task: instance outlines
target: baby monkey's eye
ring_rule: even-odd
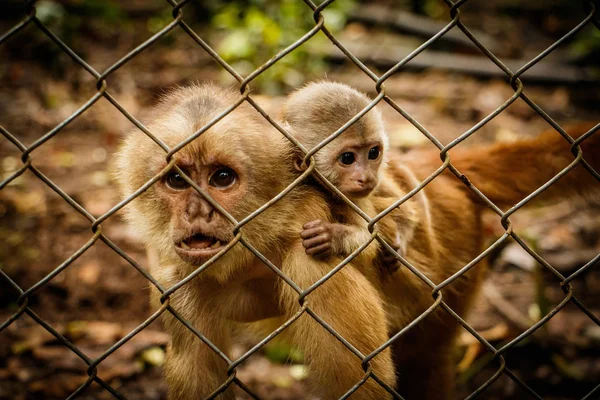
[[[350,165],[355,162],[355,157],[354,153],[350,152],[344,152],[346,153],[342,153],[339,157],[339,161],[343,164],[346,165]]]
[[[188,188],[190,186],[187,181],[185,181],[183,177],[177,171],[171,170],[167,176],[166,175],[165,181],[168,187],[175,190],[184,190]]]
[[[211,176],[209,180],[210,185],[216,188],[226,188],[230,186],[235,182],[236,176],[235,172],[231,168],[223,167],[216,170]]]
[[[372,160],[376,160],[379,156],[380,154],[380,150],[377,146],[370,149],[369,150],[368,155],[368,159]]]

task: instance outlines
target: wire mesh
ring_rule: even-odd
[[[6,129],[0,126],[0,132],[21,154],[22,166],[0,183],[0,191],[28,169],[89,221],[93,235],[81,248],[29,289],[22,289],[0,268],[0,275],[18,295],[18,310],[0,326],[0,333],[23,315],[28,315],[88,365],[87,373],[89,377],[68,399],[78,398],[94,381],[118,399],[126,398],[98,376],[98,365],[162,314],[170,313],[228,364],[228,378],[207,398],[213,398],[235,384],[253,398],[259,398],[251,389],[236,377],[237,367],[306,313],[319,323],[362,362],[364,376],[341,398],[347,398],[371,377],[395,398],[402,398],[395,390],[384,383],[371,369],[370,361],[440,307],[449,314],[490,352],[498,366],[497,371],[467,398],[473,399],[482,393],[503,374],[516,382],[531,398],[542,398],[506,366],[505,353],[545,324],[570,302],[580,309],[599,327],[600,320],[576,297],[571,283],[600,260],[600,255],[566,278],[529,247],[513,229],[510,216],[530,202],[580,163],[600,182],[600,175],[583,159],[580,144],[599,129],[599,124],[575,141],[570,135],[526,94],[520,76],[590,23],[600,30],[600,22],[594,0],[582,0],[587,14],[578,25],[518,70],[513,72],[476,37],[461,20],[460,9],[467,1],[443,1],[447,7],[451,22],[379,77],[349,51],[327,28],[323,12],[334,0],[328,0],[318,5],[310,0],[304,0],[308,13],[312,12],[315,25],[304,35],[245,77],[237,72],[184,21],[184,7],[189,1],[166,0],[172,8],[173,21],[102,72],[97,71],[48,28],[36,15],[35,0],[26,3],[22,20],[0,37],[0,44],[8,41],[32,24],[50,39],[77,64],[96,80],[96,92],[78,109],[62,122],[27,147]],[[154,135],[110,94],[107,78],[128,62],[174,29],[181,29],[212,57],[216,63],[239,82],[239,99],[189,137],[171,148]],[[42,146],[100,99],[104,98],[164,151],[167,166],[131,195],[97,218],[80,205],[35,166],[35,151]],[[217,203],[175,164],[173,156],[225,117],[243,103],[249,104],[283,135],[303,152],[308,169],[281,193],[239,222]],[[220,252],[174,286],[165,288],[102,232],[101,224],[173,170],[177,171],[194,189],[233,224],[234,239]],[[98,242],[102,241],[147,279],[161,294],[161,307],[143,322],[96,358],[90,358],[30,308],[29,299],[34,293],[72,265],[77,258]],[[422,133],[438,150],[443,164],[419,185],[374,218],[370,217],[348,199],[315,168],[312,156],[320,149],[339,136],[382,100],[386,102]],[[209,267],[232,247],[240,242],[295,291],[301,308],[286,322],[237,359],[232,360],[170,305],[170,297]],[[254,101],[250,94],[250,84],[266,70],[313,37],[321,31],[359,70],[371,79],[378,94],[374,100],[351,120],[312,149],[306,149],[282,126]],[[473,127],[445,146],[418,121],[386,94],[385,82],[449,31],[458,28],[478,49],[504,73],[514,91],[513,95]],[[299,185],[310,175],[316,175],[351,208],[367,221],[371,238],[324,276],[304,291],[244,238],[243,227]],[[455,175],[500,218],[505,233],[477,257],[444,281],[436,285],[385,241],[377,231],[375,224],[394,209],[410,199],[446,170]],[[311,309],[310,295],[350,262],[375,239],[430,288],[434,301],[429,308],[370,354],[363,354]],[[453,165],[448,152],[476,132],[519,98],[523,100],[568,142],[574,157],[572,163],[556,176],[505,212],[494,204]],[[504,243],[511,237],[545,268],[551,272],[564,292],[564,299],[536,323],[499,349],[493,346],[453,310],[443,299],[444,289]],[[583,398],[590,399],[600,393],[599,384]]]

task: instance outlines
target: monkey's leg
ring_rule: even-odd
[[[435,359],[427,355],[421,355],[422,359],[417,359],[409,361],[399,370],[398,377],[398,385],[397,392],[407,400],[450,400],[454,398],[454,363],[448,348],[433,348],[426,351],[436,352],[437,356]]]
[[[418,326],[409,331],[392,345],[393,354],[397,372],[397,391],[407,400],[449,400],[454,398],[455,364],[451,353],[454,348],[454,339],[456,335],[455,322],[439,316],[429,316]]]
[[[363,354],[367,355],[387,340],[387,326],[382,302],[378,293],[362,274],[349,264],[320,287],[307,296],[309,308]],[[364,372],[361,366],[361,360],[309,315],[305,314],[289,327],[294,341],[303,351],[310,368],[310,378],[320,397],[327,400],[339,398],[362,379]],[[313,259],[305,254],[301,246],[297,246],[283,261],[283,271],[301,287],[306,288],[331,269],[330,265]],[[394,388],[395,378],[390,351],[386,350],[371,360],[371,366],[374,373],[390,386]],[[353,399],[390,399],[389,393],[370,377],[352,396]],[[283,282],[280,287],[281,303],[287,316],[293,315],[300,307],[298,303],[298,294]]]

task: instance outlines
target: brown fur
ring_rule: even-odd
[[[230,252],[171,296],[171,305],[228,355],[236,320],[245,322],[279,314],[284,320],[300,309],[297,294],[238,243]],[[433,303],[431,289],[405,268],[376,285],[365,278],[363,271],[373,266],[350,263],[307,297],[309,307],[365,355],[370,353],[394,333],[414,320]],[[224,195],[207,189],[238,221],[286,187],[296,176],[286,140],[244,104],[177,155],[201,164],[204,157],[216,156],[244,171],[240,192]],[[442,283],[482,252],[482,217],[485,207],[457,177],[445,172],[425,187],[422,201],[415,202],[417,221],[404,257],[435,283]],[[475,151],[463,150],[452,152],[452,162],[493,201],[507,208],[546,181],[572,158],[567,147],[548,133],[535,139],[483,147]],[[452,399],[454,374],[451,354],[459,326],[444,310],[437,310],[393,344],[393,366],[388,350],[374,358],[371,364],[374,372],[408,399]],[[245,238],[302,288],[307,288],[341,260],[335,256],[326,262],[306,255],[298,235],[304,222],[316,219],[332,220],[326,199],[313,185],[301,185],[241,229]],[[231,224],[212,214],[191,190],[172,198],[161,193],[160,181],[128,207],[128,219],[142,234],[148,248],[158,255],[159,263],[152,266],[152,274],[166,287],[170,287],[198,267],[182,261],[174,252],[171,231],[178,217],[177,209],[199,201],[206,209],[199,221],[206,227],[230,232]],[[288,328],[291,340],[305,352],[313,390],[323,399],[339,398],[364,375],[358,359],[306,313]],[[165,328],[172,336],[166,368],[171,400],[204,398],[226,380],[226,363],[169,314],[164,318]],[[149,129],[173,146],[234,101],[236,94],[211,85],[175,90],[156,111]],[[127,138],[118,157],[119,171],[118,178],[123,196],[127,196],[158,172],[164,163],[164,154],[149,139],[133,134]],[[440,161],[436,152],[419,151],[401,155],[392,154],[384,179],[406,193],[436,169]],[[476,295],[485,265],[481,262],[442,290],[444,301],[463,317]],[[561,180],[546,195],[546,199],[575,192],[582,194],[598,193],[600,185],[579,169]],[[362,399],[382,399],[391,397],[370,378],[351,398]],[[582,145],[586,160],[598,170],[600,134],[595,134]],[[231,389],[220,397],[234,398]],[[572,132],[575,137],[583,133],[580,128]]]
[[[244,217],[279,193],[296,178],[286,140],[245,103],[176,155],[182,164],[192,161],[194,165],[189,171],[193,179],[239,221]],[[245,322],[278,314],[287,318],[299,311],[298,295],[239,243],[219,260],[172,296],[170,304],[220,349],[229,355],[235,323],[231,320]],[[150,252],[158,255],[158,263],[152,266],[151,274],[168,289],[198,267],[182,261],[174,251],[173,234],[188,223],[190,204],[201,204],[196,209],[206,209],[191,221],[206,233],[231,238],[231,225],[218,213],[211,213],[209,205],[192,188],[172,194],[161,180],[127,207],[126,216],[141,234]],[[305,219],[330,219],[329,206],[317,190],[305,185],[294,190],[241,229],[244,237],[304,290],[332,269],[341,259],[326,262],[309,257],[303,252],[299,234]],[[365,355],[387,339],[387,329],[381,295],[351,263],[306,298],[310,308]],[[338,398],[362,378],[364,373],[359,359],[308,315],[304,315],[288,329],[291,340],[303,350],[311,369],[312,388],[323,398]],[[169,314],[164,319],[166,330],[171,334],[166,371],[171,399],[194,399],[206,397],[227,379],[225,362]],[[236,100],[237,94],[209,85],[178,89],[167,96],[152,114],[154,119],[147,127],[172,147]],[[117,160],[118,178],[123,196],[128,196],[164,167],[164,152],[149,139],[136,133],[127,137]],[[230,165],[239,172],[240,184],[237,190],[221,192],[207,186],[202,174],[204,164]],[[373,372],[393,387],[395,379],[389,349],[372,361]],[[370,378],[353,396],[364,399],[385,398],[390,396]],[[232,389],[223,395],[233,399]]]
[[[426,217],[425,208],[420,208],[419,214],[421,218],[406,254],[406,259],[436,284],[440,284],[483,252],[481,215],[488,208],[465,184],[447,170],[424,188],[429,204],[429,222]],[[549,131],[533,139],[462,149],[451,152],[451,163],[491,200],[504,210],[515,204],[549,180],[574,159],[566,142],[557,132]],[[460,327],[447,312],[439,309],[410,331],[394,344],[394,358],[398,380],[398,392],[408,399],[451,399],[453,391],[454,367],[451,353]],[[385,281],[383,288],[392,332],[400,330],[432,304],[431,289],[404,267],[390,279]],[[403,155],[392,155],[389,165],[395,180],[404,188],[413,188],[401,167],[409,168],[421,182],[441,165],[438,151],[415,150]],[[464,317],[477,293],[486,262],[485,259],[442,290],[444,300],[457,314]],[[573,195],[596,196],[600,193],[600,183],[580,166],[552,186],[540,199],[568,198]],[[581,144],[585,159],[598,171],[600,167],[600,136],[597,132]],[[591,129],[591,123],[573,127],[569,132],[576,138]]]
[[[375,217],[406,193],[386,176],[386,161],[388,149],[388,140],[379,111],[373,108],[331,142],[314,154],[316,168],[330,182],[370,217]],[[344,84],[330,81],[321,81],[311,83],[291,94],[283,105],[281,119],[294,136],[306,149],[311,150],[362,111],[371,101],[367,96]],[[370,234],[367,229],[367,222],[343,201],[333,194],[327,197],[331,204],[334,223],[323,224],[316,221],[307,224],[302,234],[307,254],[320,255],[331,253],[346,257],[369,240]],[[416,200],[412,199],[390,212],[377,225],[382,236],[401,253],[412,236],[416,221]],[[356,263],[360,265],[368,265],[363,272],[373,280],[375,270],[369,266],[377,256],[379,264],[383,265],[382,272],[397,268],[396,259],[385,255],[377,242],[370,245],[357,256]],[[373,179],[366,192],[356,195],[347,189],[357,187],[353,182],[358,176]],[[378,159],[361,162],[360,155],[364,156],[373,145],[380,148],[381,153]],[[343,166],[338,160],[339,156],[346,151],[356,155],[356,161],[350,166]],[[305,156],[297,152],[298,162]],[[319,252],[314,251],[316,247],[325,249]],[[385,265],[391,261],[394,265]]]

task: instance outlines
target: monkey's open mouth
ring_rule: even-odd
[[[372,192],[373,188],[374,187],[370,187],[366,188],[363,188],[351,190],[348,190],[346,193],[347,196],[351,198],[363,198],[367,196]]]
[[[200,234],[195,234],[182,240],[175,244],[175,249],[178,255],[185,260],[194,264],[201,263],[205,261],[219,252],[226,246],[227,242],[213,237]]]

